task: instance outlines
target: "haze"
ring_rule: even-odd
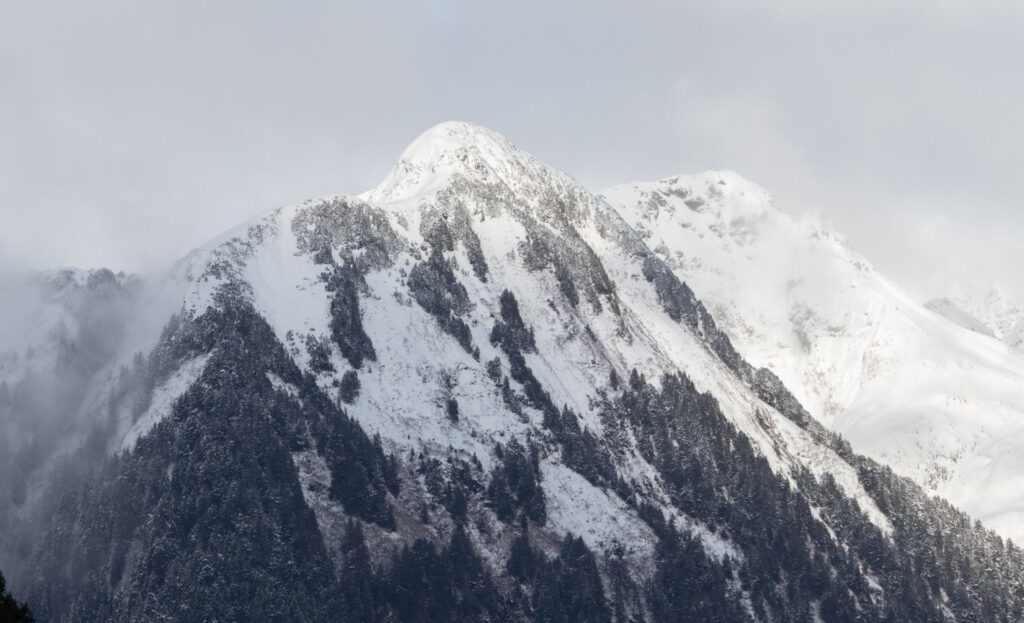
[[[943,293],[949,280],[991,278],[1018,290],[1019,236],[1024,232],[1017,181],[1024,135],[1019,111],[1024,85],[1018,66],[1024,27],[1021,5],[1009,2],[808,2],[793,0],[777,3],[627,3],[517,2],[512,9],[468,2],[368,3],[173,2],[3,3],[0,9],[0,263],[4,268],[72,265],[142,271],[165,265],[230,226],[282,204],[334,192],[357,193],[377,184],[406,145],[427,127],[449,118],[486,125],[595,190],[613,184],[718,168],[733,170],[767,188],[790,215],[820,209],[867,259],[922,298]]]

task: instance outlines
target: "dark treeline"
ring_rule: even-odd
[[[6,581],[1,571],[0,574],[0,623],[33,623],[35,620],[27,604],[18,602],[6,589]]]

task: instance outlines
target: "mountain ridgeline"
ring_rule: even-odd
[[[872,267],[829,223],[812,212],[795,219],[780,209],[766,191],[730,172],[715,171],[607,188],[601,194],[680,280],[692,288],[735,347],[752,366],[770,368],[805,409],[827,428],[841,434],[857,452],[887,465],[921,485],[930,494],[947,499],[1007,538],[1024,540],[1024,435],[1018,433],[1024,417],[1024,356],[1013,348],[1020,310],[1002,290],[985,288],[982,278],[970,298],[942,299],[923,305]]]
[[[164,277],[183,291],[179,306],[147,350],[136,356],[130,338],[103,358],[77,425],[52,432],[33,463],[7,477],[6,487],[25,492],[3,509],[0,566],[39,621],[762,621],[1018,621],[1024,619],[1024,552],[954,508],[851,448],[817,422],[769,371],[749,366],[691,291],[605,201],[481,127],[449,122],[421,135],[378,188],[356,197],[337,196],[277,210],[189,256]],[[0,422],[20,444],[38,433],[22,425],[19,380],[0,394]]]

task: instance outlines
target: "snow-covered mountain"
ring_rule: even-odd
[[[34,275],[18,275],[3,281],[0,292],[4,305],[0,335],[0,382],[11,384],[18,383],[28,376],[57,367],[62,359],[69,356],[68,350],[77,342],[97,339],[111,332],[98,325],[101,316],[110,316],[99,311],[127,314],[134,289],[137,285],[132,278],[102,269],[93,271],[66,269]],[[87,344],[82,347],[94,352],[109,352],[114,346]]]
[[[220,236],[156,279],[164,292],[180,293],[178,311],[160,330],[138,330],[124,343],[141,346],[142,355],[112,354],[104,366],[119,373],[90,382],[91,402],[76,416],[89,430],[76,451],[45,453],[18,480],[32,494],[4,507],[0,565],[43,620],[417,620],[708,621],[1013,620],[1021,613],[1024,555],[967,517],[871,460],[855,455],[844,440],[822,427],[770,371],[749,365],[717,323],[736,324],[728,309],[707,309],[673,271],[684,259],[651,242],[649,229],[625,219],[610,204],[483,127],[448,122],[427,131],[409,147],[379,187],[357,196],[332,196],[272,211]],[[18,420],[24,409],[18,384],[0,402],[0,426]],[[712,196],[677,196],[687,211],[714,204]],[[738,179],[712,179],[721,198]],[[796,385],[811,406],[821,397]],[[922,310],[922,324],[946,322]]]
[[[1002,286],[991,281],[977,280],[965,285],[957,287],[949,297],[943,297],[930,301],[926,305],[939,313],[946,313],[935,308],[949,309],[951,305],[982,325],[987,332],[1014,348],[1024,352],[1024,306]],[[964,327],[962,315],[951,315],[950,319]],[[968,323],[967,328],[977,330],[975,325]]]
[[[974,316],[963,309],[956,303],[950,299],[945,297],[941,297],[928,301],[925,305],[926,308],[942,316],[956,324],[971,331],[984,335],[995,338],[996,336],[988,326]]]
[[[1018,541],[1024,540],[1024,357],[984,334],[983,324],[949,305],[936,309],[945,319],[919,305],[850,248],[841,236],[814,214],[795,220],[780,210],[766,191],[730,172],[711,172],[648,183],[630,184],[606,190],[604,196],[684,282],[692,287],[739,350],[752,364],[772,369],[814,417],[849,440],[855,450],[877,459]]]

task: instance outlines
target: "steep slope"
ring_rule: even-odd
[[[817,424],[771,373],[747,365],[701,303],[608,204],[488,130],[451,122],[431,129],[410,146],[382,185],[358,197],[331,197],[273,211],[217,239],[173,268],[167,282],[187,285],[180,313],[169,320],[156,346],[124,373],[105,404],[82,416],[104,424],[111,458],[66,473],[80,462],[57,464],[49,495],[16,517],[19,542],[1,544],[37,614],[52,620],[405,620],[712,621],[1017,620],[1021,613],[1021,552],[877,464],[854,455],[843,441]],[[50,522],[42,536],[32,530],[42,516]]]
[[[778,209],[765,191],[732,173],[714,172],[613,188],[602,193],[679,277],[692,286],[745,357],[774,371],[817,419],[849,440],[854,449],[882,461],[1012,538],[1024,538],[1024,406],[1024,358],[991,339],[962,329],[924,309],[876,271],[831,228],[812,215],[795,221]]]

